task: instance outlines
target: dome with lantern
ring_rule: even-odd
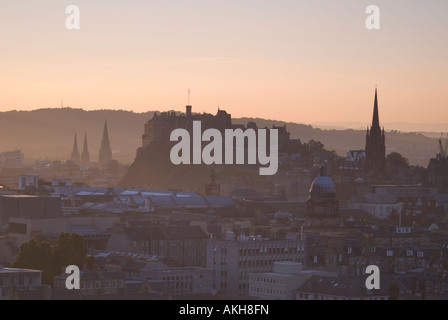
[[[327,176],[326,169],[326,164],[321,164],[319,176],[314,179],[311,185],[309,192],[309,201],[313,203],[320,203],[336,201],[336,193],[335,186],[331,178]]]

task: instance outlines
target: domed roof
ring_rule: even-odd
[[[335,186],[332,180],[327,176],[326,172],[326,168],[325,164],[322,164],[320,170],[319,176],[314,179],[311,185],[309,192],[309,200],[313,202],[323,202],[331,200],[336,200],[336,195]]]

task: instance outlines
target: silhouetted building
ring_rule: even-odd
[[[192,114],[192,106],[186,106],[186,113],[176,114],[176,112],[164,112],[160,114],[154,114],[154,117],[145,124],[144,133],[142,137],[142,148],[148,147],[151,143],[162,144],[166,144],[170,142],[170,136],[173,130],[182,128],[187,130],[192,134],[193,121],[201,121],[201,127],[202,131],[213,128],[218,130],[223,133],[225,129],[253,129],[257,132],[258,127],[255,122],[252,121],[248,122],[247,126],[240,124],[232,124],[232,120],[231,115],[224,110],[219,109],[216,115],[206,113],[200,114]],[[286,125],[281,127],[273,126],[273,129],[278,129],[279,149],[280,151],[287,147],[290,142],[292,141],[296,142],[297,140],[290,140],[290,134],[286,129]]]
[[[148,147],[151,143],[162,144],[167,144],[170,140],[171,132],[176,129],[183,128],[192,133],[193,121],[201,121],[202,131],[211,128],[217,129],[222,132],[226,129],[232,129],[231,115],[223,110],[218,110],[216,116],[207,113],[201,114],[192,114],[192,106],[186,106],[186,113],[178,115],[174,112],[164,112],[160,114],[154,114],[154,117],[145,124],[144,134],[142,137],[142,148]]]
[[[61,201],[60,197],[39,196],[25,195],[2,195],[0,198],[0,226],[8,223],[10,218],[18,218],[22,217],[37,218],[53,218],[62,216]],[[10,222],[10,228],[14,227]],[[23,231],[26,233],[26,230],[20,230]]]
[[[336,160],[336,165],[334,169],[337,173],[342,175],[347,176],[361,177],[364,168],[365,162],[366,154],[365,150],[351,150],[347,153],[345,158],[341,158]]]
[[[79,164],[80,160],[80,154],[78,148],[77,136],[75,133],[73,148],[71,155],[71,160],[76,163]]]
[[[87,135],[85,134],[84,144],[83,146],[83,150],[81,156],[81,164],[84,165],[88,165],[90,162],[90,155],[88,149],[87,139]]]
[[[16,150],[14,151],[8,151],[0,153],[1,167],[6,168],[20,168],[24,166],[24,155],[20,150]]]
[[[304,263],[305,255],[305,243],[301,240],[272,240],[264,239],[260,236],[256,237],[250,237],[240,236],[238,240],[208,240],[207,245],[207,267],[213,269],[213,288],[217,291],[234,297],[239,296],[247,296],[250,294],[249,289],[249,277],[251,273],[264,273],[274,271],[274,262],[285,261]]]
[[[107,244],[108,251],[130,252],[146,256],[153,256],[168,257],[179,266],[192,267],[205,267],[206,262],[205,258],[207,235],[199,226],[169,226],[155,225],[127,227],[123,224],[118,224],[113,225],[111,238]]]
[[[379,114],[378,107],[377,90],[375,90],[374,112],[373,115],[372,125],[370,129],[371,130],[367,129],[366,141],[366,148],[365,146],[366,154],[365,167],[368,173],[377,174],[384,172],[386,168],[385,147],[385,138],[384,127],[382,131],[379,124]]]
[[[110,139],[109,141],[107,122],[106,120],[105,122],[103,134],[100,151],[99,152],[99,163],[102,165],[107,165],[112,159],[112,153],[110,145]]]
[[[448,193],[448,157],[444,157],[439,154],[436,158],[431,158],[428,167],[428,182],[432,185],[438,188],[441,193]]]
[[[215,170],[216,169],[212,168],[210,176],[210,181],[205,187],[205,195],[208,196],[219,196],[220,194],[220,185],[216,183],[216,179]]]
[[[38,175],[21,175],[20,177],[19,175],[18,185],[18,189],[21,190],[37,190],[39,187],[39,179]]]

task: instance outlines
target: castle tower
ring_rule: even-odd
[[[384,127],[382,131],[379,123],[378,98],[377,97],[377,90],[375,90],[374,112],[373,113],[372,125],[370,129],[371,130],[367,129],[366,140],[366,148],[365,146],[366,154],[365,167],[368,173],[371,173],[377,175],[385,171],[386,167],[385,148],[385,138]]]
[[[83,146],[83,150],[81,156],[81,164],[84,165],[88,165],[90,162],[90,157],[88,149],[87,139],[87,135],[85,134],[84,144]]]
[[[110,146],[110,142],[109,138],[108,133],[107,121],[105,121],[101,146],[99,153],[99,163],[102,165],[107,165],[112,159],[112,152]]]
[[[79,164],[80,158],[80,154],[78,148],[77,136],[75,132],[75,134],[73,148],[71,155],[71,160],[76,163]]]

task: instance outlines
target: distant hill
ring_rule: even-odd
[[[64,160],[69,159],[72,150],[74,136],[77,132],[79,152],[83,149],[84,134],[87,134],[89,152],[92,161],[98,161],[98,157],[104,124],[107,119],[113,157],[120,162],[130,163],[134,160],[136,149],[140,146],[144,123],[153,117],[153,112],[137,113],[120,110],[107,110],[87,111],[80,109],[62,108],[42,109],[31,111],[13,111],[0,113],[0,151],[20,149],[25,153],[25,161],[46,158]]]
[[[113,157],[121,162],[132,163],[135,157],[137,148],[141,146],[141,139],[145,122],[152,118],[155,111],[150,111],[143,113],[137,113],[121,110],[106,110],[86,111],[81,109],[63,108],[53,108],[30,111],[16,111],[0,112],[0,152],[18,149],[23,151],[27,162],[44,158],[64,160],[68,159],[72,150],[74,134],[78,135],[78,146],[81,152],[84,133],[87,133],[90,154],[93,161],[97,160],[102,134],[104,122],[107,118]],[[325,130],[306,125],[261,119],[245,118],[233,119],[234,123],[246,123],[250,121],[256,121],[259,127],[272,127],[272,125],[286,125],[291,134],[291,138],[300,138],[302,142],[307,142],[312,139],[320,141],[330,150],[335,150],[338,154],[343,155],[350,149],[363,149],[365,142],[365,130]],[[428,137],[428,134],[392,132],[386,131],[386,139],[387,153],[397,151],[409,159],[411,163],[427,166],[430,158],[435,156],[438,150],[437,139]]]

